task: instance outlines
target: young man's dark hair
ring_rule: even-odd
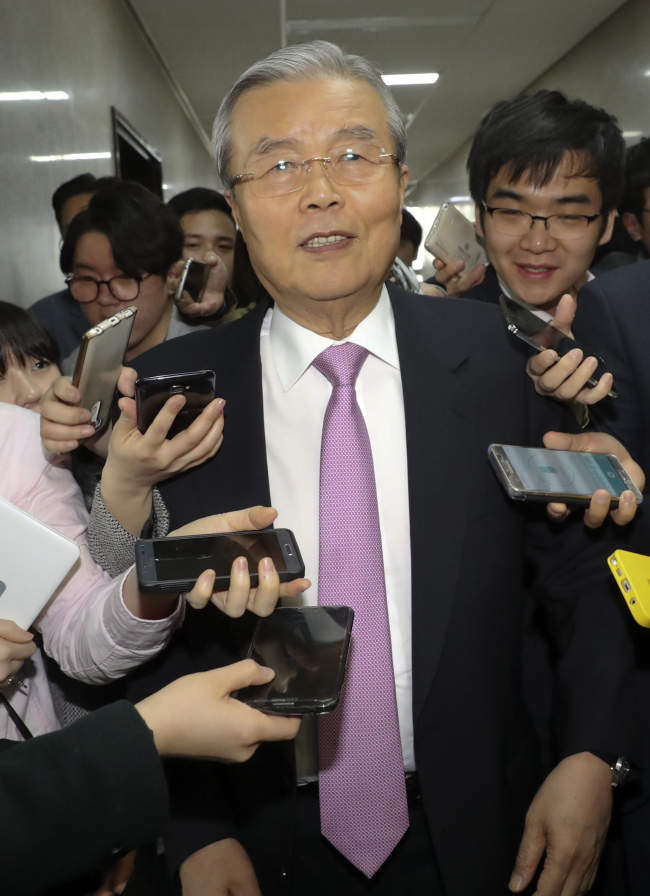
[[[97,232],[106,236],[110,244],[115,264],[127,275],[153,274],[166,277],[171,265],[181,257],[183,247],[184,235],[177,215],[152,193],[140,184],[124,181],[117,181],[95,193],[86,209],[78,214],[71,223],[61,249],[60,266],[64,274],[72,272],[75,248],[80,237],[89,232]]]
[[[54,192],[52,196],[52,205],[57,222],[61,227],[61,217],[64,204],[68,199],[81,194],[95,192],[95,186],[97,179],[92,173],[84,173],[61,184]]]
[[[211,210],[220,211],[232,218],[232,212],[228,203],[222,194],[212,189],[200,187],[195,187],[180,193],[170,199],[167,204],[180,218],[189,213]]]
[[[550,181],[568,152],[576,157],[575,176],[592,178],[597,181],[602,197],[603,223],[608,212],[617,207],[623,188],[625,145],[617,120],[610,114],[581,100],[570,100],[560,91],[540,90],[535,93],[497,103],[483,118],[475,134],[467,163],[470,190],[473,200],[479,204],[484,201],[491,181],[503,167],[508,169],[513,182],[526,178],[535,186],[543,186]]]
[[[642,215],[646,204],[645,200],[644,191],[650,187],[650,138],[645,138],[638,143],[628,148],[626,155],[625,168],[625,184],[622,198],[618,208],[621,214],[628,212],[634,214],[639,221],[643,220]]]
[[[421,226],[415,217],[407,210],[403,208],[402,213],[402,221],[400,231],[400,241],[408,241],[412,243],[417,254],[422,240],[423,231]]]

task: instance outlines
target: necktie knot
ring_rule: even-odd
[[[369,353],[367,348],[348,342],[343,344],[333,345],[322,352],[314,359],[313,366],[329,380],[334,387],[341,386],[354,386],[360,371]]]

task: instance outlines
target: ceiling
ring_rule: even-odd
[[[386,74],[438,71],[441,77],[434,86],[392,88],[407,123],[409,139],[408,163],[411,169],[410,204],[417,203],[417,195],[435,176],[435,170],[471,136],[482,114],[496,102],[526,88],[625,2],[621,0],[403,0],[398,5],[392,0],[330,0],[324,4],[306,0],[245,0],[231,4],[210,0],[127,0],[171,77],[177,91],[205,140],[223,95],[247,66],[283,45],[318,39],[330,40],[373,60]]]

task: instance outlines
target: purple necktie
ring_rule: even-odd
[[[326,349],[312,363],[334,386],[325,414],[321,451],[320,486],[320,514],[319,605],[349,605],[356,611],[343,696],[337,710],[319,718],[319,785],[322,834],[349,860],[368,877],[372,877],[396,847],[409,825],[404,773],[398,722],[377,499],[372,452],[366,425],[356,399],[355,382],[369,350],[349,342]]]

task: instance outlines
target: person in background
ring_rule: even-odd
[[[41,407],[41,400],[60,373],[59,369],[60,359],[58,347],[51,335],[36,317],[18,306],[8,302],[0,301],[0,401],[39,412]]]
[[[628,147],[626,154],[625,173],[625,184],[622,198],[618,209],[623,225],[629,236],[637,245],[637,252],[613,251],[604,256],[594,269],[597,275],[624,265],[650,259],[650,138],[645,138],[635,145]]]
[[[597,247],[609,241],[623,186],[625,143],[615,118],[603,110],[578,99],[570,100],[559,91],[544,90],[497,103],[483,118],[473,138],[467,164],[471,196],[475,203],[476,231],[484,240],[490,264],[465,273],[462,260],[445,265],[436,260],[436,279],[444,285],[449,294],[495,303],[502,292],[521,301],[549,320],[554,315],[561,297],[568,293],[575,299],[581,286],[593,276],[588,271]]]
[[[66,288],[33,303],[30,308],[31,313],[43,322],[58,344],[61,357],[64,358],[78,346],[87,327],[87,322],[78,304],[71,297]],[[65,238],[70,223],[77,214],[88,206],[93,194],[99,189],[115,182],[118,178],[110,177],[96,178],[92,173],[84,173],[65,182],[56,189],[52,197],[52,205],[61,237]]]
[[[191,258],[208,264],[211,269],[208,287],[201,303],[192,302],[188,294],[184,294],[179,303],[179,308],[188,321],[214,326],[221,324],[224,317],[236,306],[236,299],[230,287],[232,281],[235,251],[236,226],[229,206],[223,195],[212,189],[197,187],[178,194],[168,201],[168,205],[179,217],[185,236],[183,251],[183,259]],[[183,265],[177,265],[173,270],[173,275],[179,272]],[[170,282],[170,289],[177,282],[174,276]]]

